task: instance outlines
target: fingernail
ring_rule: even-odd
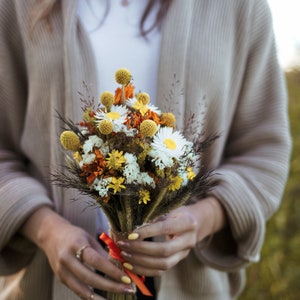
[[[138,239],[139,235],[138,233],[132,233],[128,235],[128,239],[130,240],[134,240]]]
[[[117,241],[117,245],[121,247],[128,246],[128,243],[127,243],[123,241]]]
[[[131,294],[135,293],[135,291],[133,289],[129,288],[124,288],[124,293]]]
[[[130,284],[131,283],[131,279],[127,276],[122,276],[121,279],[122,282],[126,284]]]
[[[124,264],[123,262],[123,267],[129,270],[133,270],[133,266],[129,263],[125,262]]]
[[[132,256],[132,255],[124,251],[121,251],[121,256],[124,257],[131,258]]]

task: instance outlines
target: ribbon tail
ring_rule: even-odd
[[[120,248],[115,244],[112,238],[107,235],[107,234],[103,232],[100,236],[100,239],[107,245],[109,249],[109,253],[111,256],[113,258],[118,260],[122,263],[124,261],[120,254],[121,252]]]
[[[132,272],[126,269],[124,269],[125,272],[131,279],[136,285],[142,293],[144,295],[149,296],[153,296],[152,294],[146,286],[139,276]]]
[[[120,254],[121,250],[107,234],[103,232],[100,236],[100,239],[107,245],[110,250],[109,252],[110,254],[113,258],[119,260],[123,264],[124,260]],[[139,289],[141,291],[143,295],[152,296],[152,294],[139,276],[127,269],[124,269],[124,271],[131,279]]]

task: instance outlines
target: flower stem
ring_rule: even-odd
[[[146,223],[150,221],[152,217],[152,216],[155,212],[155,211],[160,204],[164,197],[168,189],[168,187],[166,187],[161,189],[157,197],[154,201],[153,205],[151,206],[149,211],[146,215],[144,219],[144,223]]]
[[[131,205],[130,204],[130,199],[127,197],[129,196],[123,196],[120,198],[122,210],[119,215],[119,218],[121,226],[121,231],[124,232],[128,233],[132,231],[133,230],[132,225],[133,218]]]
[[[125,87],[123,84],[121,90],[122,88],[122,103],[124,106],[125,102]]]

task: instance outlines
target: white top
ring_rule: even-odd
[[[139,34],[139,22],[148,0],[129,0],[127,6],[122,5],[122,0],[80,0],[78,3],[78,15],[89,35],[94,52],[99,76],[99,95],[104,91],[109,91],[114,92],[118,85],[114,80],[115,71],[120,68],[128,68],[131,72],[133,76],[136,92],[143,91],[149,93],[151,99],[151,103],[155,104],[158,65],[159,61],[160,41],[161,34],[157,28],[149,33],[146,39]],[[155,18],[157,8],[151,13],[146,23],[146,28],[152,24]],[[104,17],[107,3],[110,6],[106,17]]]
[[[95,60],[97,65],[98,77],[99,96],[104,91],[109,91],[114,92],[118,85],[114,80],[114,75],[117,69],[125,67],[130,70],[134,79],[135,91],[138,92],[143,91],[149,93],[152,105],[156,103],[157,77],[158,65],[159,61],[160,39],[161,35],[159,30],[155,29],[148,34],[146,39],[142,37],[139,31],[139,22],[143,12],[147,4],[148,0],[128,0],[128,6],[122,6],[122,0],[78,0],[78,15],[84,27],[88,33],[95,56]],[[97,223],[97,227],[99,231],[108,231],[106,218],[101,210],[97,210],[98,214]],[[146,29],[153,23],[158,7],[150,14],[146,24]],[[107,5],[109,5],[109,11],[105,17]]]

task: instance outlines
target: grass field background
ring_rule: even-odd
[[[266,238],[259,263],[251,265],[247,270],[247,284],[244,294],[239,298],[242,300],[296,300],[300,299],[300,69],[286,73],[287,84],[289,96],[289,111],[291,131],[293,142],[293,149],[291,159],[290,173],[285,192],[282,204],[279,210],[267,225],[267,231]]]

